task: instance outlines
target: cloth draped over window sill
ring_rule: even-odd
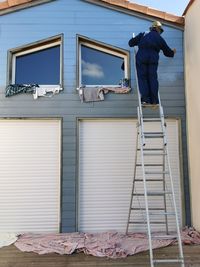
[[[57,94],[62,90],[64,89],[59,86],[54,86],[56,87],[42,87],[36,88],[35,93],[33,95],[34,99],[36,99],[41,96],[46,97],[51,97],[56,94]]]
[[[41,96],[46,97],[51,97],[56,94],[58,94],[60,90],[62,90],[64,89],[59,86],[53,86],[41,87],[37,84],[11,84],[7,86],[5,90],[5,96],[8,97],[19,94],[24,93],[29,93],[33,94],[33,98],[36,99]]]
[[[132,88],[128,87],[91,87],[83,87],[85,86],[77,88],[78,92],[79,90],[79,95],[82,103],[83,102],[87,102],[100,101],[104,100],[104,95],[110,92],[113,92],[117,94],[125,94],[130,92]]]

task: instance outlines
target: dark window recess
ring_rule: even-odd
[[[52,85],[56,85],[60,84],[60,45],[38,51],[28,54],[16,57],[16,64],[15,83],[18,84],[31,84]]]
[[[81,81],[82,85],[118,85],[121,79],[125,77],[124,71],[122,66],[125,60],[121,57],[117,56],[91,48],[87,47],[88,46],[81,45]]]

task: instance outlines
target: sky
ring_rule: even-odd
[[[130,0],[128,1],[133,2],[151,7],[157,9],[161,11],[163,11],[174,14],[180,16],[182,15],[186,7],[189,2],[189,0]],[[0,2],[4,2],[6,0],[0,0]]]
[[[143,5],[157,9],[161,11],[163,11],[174,14],[180,16],[182,15],[186,7],[189,2],[189,0],[128,0],[131,2],[137,3]]]

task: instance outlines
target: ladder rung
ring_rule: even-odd
[[[158,210],[162,211],[165,209],[163,208],[149,208],[149,210]],[[131,210],[141,210],[144,211],[142,210],[146,211],[146,208],[131,208]]]
[[[169,174],[169,172],[167,171],[146,171],[145,174]]]
[[[149,212],[150,215],[175,215],[175,212]]]
[[[157,132],[153,133],[155,132],[144,132],[144,137],[147,138],[163,138],[164,137],[164,133],[160,132],[155,133]]]
[[[160,132],[155,132],[157,131],[153,132],[144,132],[144,134],[153,134],[158,135],[163,134],[165,133],[158,131]]]
[[[161,167],[164,165],[162,164],[144,164],[145,167]],[[136,164],[136,167],[142,167],[142,164]]]
[[[156,122],[156,121],[160,122],[162,120],[159,118],[143,118],[143,122]]]
[[[145,134],[144,137],[147,138],[162,138],[164,137],[163,133],[162,135],[148,134],[149,135]]]
[[[149,103],[144,103],[146,104],[141,104],[141,106],[147,108],[145,107],[149,107],[153,106]]]
[[[146,104],[142,104],[140,105],[144,108],[152,108],[152,107],[157,109],[158,107],[159,109],[159,104],[155,104],[145,103]]]
[[[147,156],[148,155],[153,156],[166,155],[168,154],[166,153],[144,153],[142,154]]]
[[[147,194],[149,196],[158,196],[168,194],[172,194],[172,192],[170,191],[148,191]]]
[[[184,261],[185,260],[181,258],[179,259],[157,259],[152,261],[156,264],[159,263],[157,264],[162,263],[183,263]]]
[[[172,194],[172,192],[170,191],[148,191],[147,194],[149,196],[159,196],[167,194]],[[133,196],[144,196],[144,193],[133,193]]]
[[[162,151],[165,149],[163,148],[143,148],[143,151]],[[136,150],[141,151],[141,149],[139,148]]]
[[[146,182],[163,182],[163,179],[145,179]],[[133,181],[138,182],[142,182],[145,180],[141,179],[136,179]]]
[[[148,222],[144,221],[129,221],[129,224],[145,224]],[[167,224],[165,222],[153,221],[151,221],[151,224]]]

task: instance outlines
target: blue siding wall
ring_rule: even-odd
[[[77,57],[76,52],[76,35],[78,34],[125,49],[129,49],[127,42],[131,37],[133,32],[147,31],[152,21],[142,18],[140,18],[88,3],[80,0],[58,0],[30,8],[7,14],[0,17],[0,117],[59,117],[63,118],[63,130],[62,201],[62,231],[76,231],[76,184],[77,162],[77,117],[136,117],[136,113],[137,97],[133,90],[132,94],[122,95],[116,95],[112,94],[106,95],[106,100],[101,102],[87,103],[81,103],[78,95],[76,91],[76,63]],[[64,91],[58,95],[51,98],[41,98],[34,101],[31,95],[20,95],[9,98],[5,98],[4,93],[7,76],[7,50],[50,37],[63,33],[64,35]],[[177,49],[177,53],[174,59],[165,58],[162,54],[160,58],[159,75],[161,96],[163,103],[165,114],[170,117],[180,117],[182,124],[182,133],[183,165],[186,213],[186,223],[190,224],[190,210],[187,165],[185,111],[184,79],[183,68],[183,31],[168,26],[164,26],[165,30],[163,36],[171,47]],[[132,86],[134,87],[135,81],[132,65],[131,72]]]

